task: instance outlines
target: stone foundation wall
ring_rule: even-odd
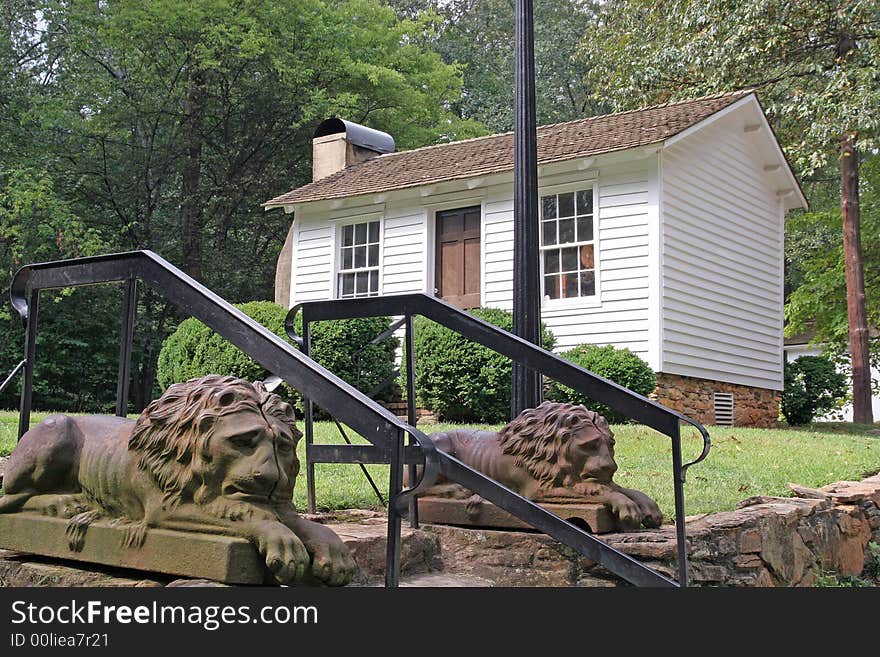
[[[840,482],[815,490],[791,485],[795,498],[759,497],[743,500],[735,511],[710,514],[690,520],[687,524],[690,575],[695,585],[763,587],[769,586],[812,587],[820,576],[830,573],[851,576],[861,576],[873,559],[868,548],[869,542],[880,540],[880,475],[857,482]],[[609,543],[665,573],[674,573],[676,543],[672,526],[658,529],[606,537]]]
[[[728,392],[733,394],[734,402],[734,426],[773,427],[777,425],[781,395],[779,391],[678,375],[657,373],[657,388],[649,397],[704,424],[715,424],[714,403],[714,392]]]

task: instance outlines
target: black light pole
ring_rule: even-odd
[[[536,125],[534,71],[533,0],[516,0],[515,52],[514,204],[513,334],[540,346],[540,295]],[[542,399],[541,376],[514,361],[512,381],[512,418],[523,410],[537,406]]]

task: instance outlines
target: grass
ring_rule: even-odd
[[[860,435],[880,435],[880,427],[874,424],[861,424],[842,422],[816,422],[804,427],[800,427],[797,429],[811,432],[820,433],[836,433]]]
[[[813,488],[845,479],[853,480],[880,471],[880,439],[874,427],[812,425],[804,429],[765,429],[709,427],[713,447],[707,460],[691,469],[685,487],[686,511],[688,515],[733,509],[739,500],[756,495],[788,496],[788,481]],[[674,516],[671,456],[668,438],[640,425],[613,426],[616,438],[616,459],[619,466],[615,481],[624,486],[641,490],[656,499],[667,518]],[[316,464],[316,493],[319,509],[378,508],[379,502],[357,465]],[[8,454],[15,445],[18,417],[16,412],[0,412],[0,455]],[[315,441],[321,443],[344,443],[332,422],[316,422]],[[683,447],[685,463],[698,456],[701,444],[696,434],[683,431]],[[384,494],[388,483],[388,465],[369,465],[368,469]],[[305,478],[303,473],[295,494],[296,506],[301,509],[306,505]],[[426,424],[419,427],[428,433],[452,428],[447,424]],[[44,418],[48,413],[33,413],[32,425]],[[353,442],[364,443],[364,439],[348,433]],[[304,447],[301,442],[299,455],[302,460]]]

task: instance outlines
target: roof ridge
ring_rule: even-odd
[[[667,102],[619,112],[614,112],[549,124],[540,125],[535,129],[539,130],[607,118],[614,117],[684,104],[693,103],[722,98],[726,96],[744,96],[755,92],[754,88],[743,89],[725,92],[720,92],[700,97]],[[385,153],[370,160],[377,160],[414,152],[483,140],[503,137],[514,134],[514,130],[464,139],[438,143],[391,153]]]
[[[538,129],[567,125],[604,118],[615,117],[680,105],[700,102],[722,98],[726,96],[745,96],[756,91],[753,87],[738,90],[725,92],[720,92],[695,98],[690,98],[667,102],[618,112],[614,112],[563,122],[538,126]]]

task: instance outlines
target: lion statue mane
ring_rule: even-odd
[[[642,526],[657,527],[662,523],[662,514],[656,502],[643,493],[621,487],[611,480],[618,467],[614,459],[614,438],[607,422],[603,416],[580,405],[545,401],[536,408],[527,409],[498,432],[464,429],[432,434],[437,447],[533,501],[552,503],[596,503],[605,505],[616,515],[621,529],[635,529]],[[425,494],[466,498],[471,493],[456,485],[441,484]],[[471,499],[471,505],[479,501]]]
[[[303,436],[296,427],[293,409],[277,395],[267,391],[261,382],[250,383],[240,379],[210,375],[181,383],[171,385],[161,397],[151,402],[138,418],[132,430],[127,446],[138,456],[137,464],[140,469],[151,474],[163,492],[165,505],[171,509],[189,495],[197,505],[206,506],[215,501],[220,493],[199,476],[205,469],[204,457],[214,433],[215,421],[219,416],[247,409],[255,410],[278,419],[288,427],[295,443]],[[224,504],[215,509],[218,515],[239,519],[257,512],[256,508],[238,504],[230,505]],[[269,499],[274,502],[285,501],[276,499],[286,491],[279,489]],[[297,461],[291,480],[299,473]]]
[[[88,526],[103,516],[125,524],[125,544],[139,549],[151,527],[240,536],[252,542],[264,558],[269,571],[280,584],[295,584],[311,578],[333,586],[350,582],[356,566],[345,544],[328,528],[300,517],[291,501],[299,465],[295,448],[302,433],[296,429],[292,407],[262,385],[227,376],[210,375],[171,385],[160,398],[150,403],[135,421],[111,416],[51,416],[26,433],[10,456],[4,475],[5,496],[0,497],[0,513],[31,511],[68,518],[68,539],[71,550],[82,550]]]

